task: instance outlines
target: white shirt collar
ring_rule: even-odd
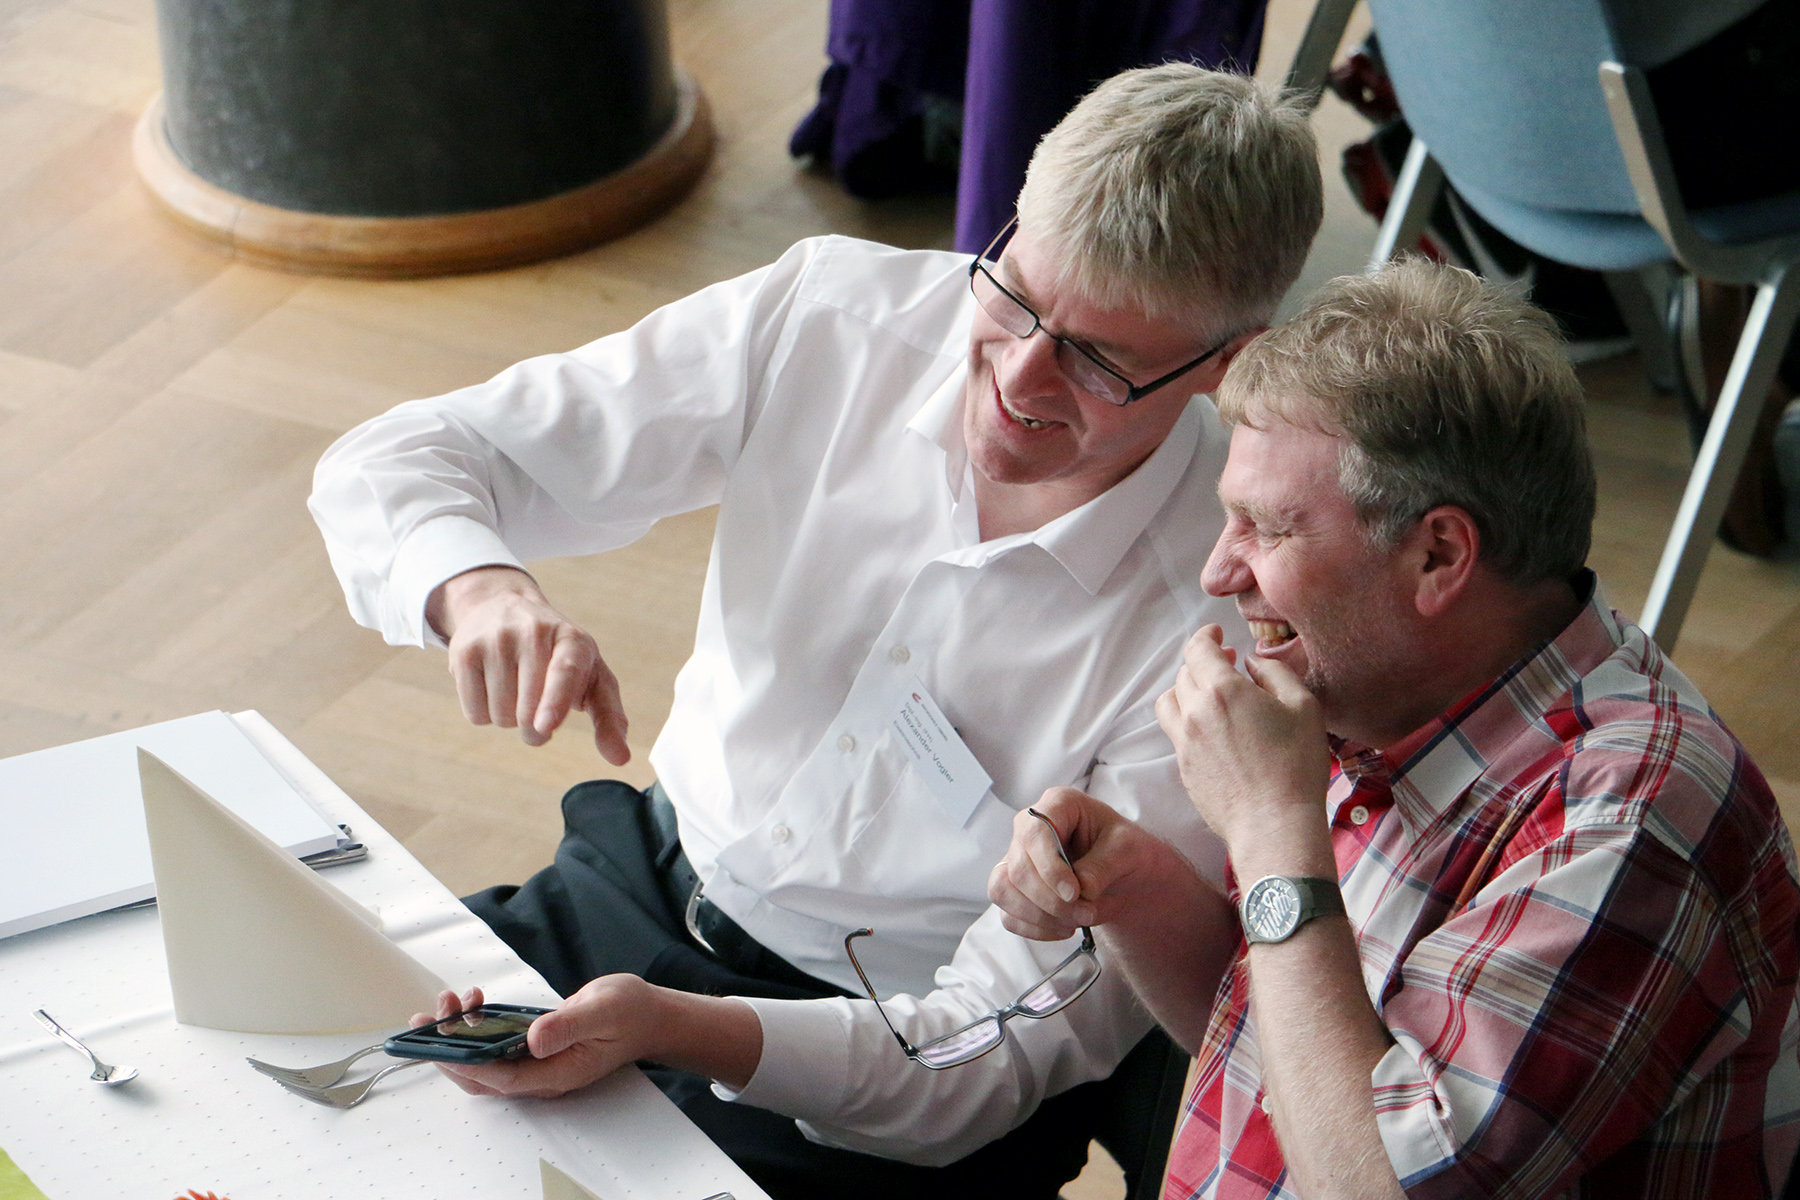
[[[1097,594],[1130,548],[1169,499],[1191,465],[1201,437],[1203,421],[1217,416],[1210,398],[1196,394],[1158,448],[1126,478],[1086,504],[1046,524],[1033,535],[1035,541],[1056,558],[1089,594]]]
[[[1216,409],[1208,396],[1196,393],[1160,446],[1132,473],[1100,496],[1033,531],[984,544],[981,561],[1021,545],[1036,544],[1054,557],[1089,594],[1097,594],[1135,540],[1170,497],[1190,466],[1207,420],[1216,421]],[[972,476],[962,430],[962,405],[967,367],[955,371],[931,394],[905,428],[935,443],[945,454],[945,480],[953,502],[960,505],[973,498],[963,494]]]
[[[961,501],[968,456],[962,430],[962,404],[967,374],[966,358],[928,396],[906,427],[909,432],[917,434],[938,446],[945,454],[945,480],[954,501]]]

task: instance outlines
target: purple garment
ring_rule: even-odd
[[[1038,140],[1098,81],[1132,67],[1179,59],[1224,69],[1251,70],[1259,51],[1266,0],[832,0],[828,48],[832,63],[821,82],[819,104],[797,129],[789,148],[828,161],[851,193],[872,197],[912,190],[948,189],[950,172],[932,164],[923,146],[933,105],[963,100],[956,245],[971,254],[982,249],[1009,218],[1031,154]]]
[[[968,42],[969,0],[831,0],[827,49],[831,62],[820,82],[818,103],[791,135],[790,153],[830,163],[834,173],[849,193],[869,200],[911,192],[954,190],[955,162],[927,163],[922,136],[924,113],[932,97],[960,105]]]

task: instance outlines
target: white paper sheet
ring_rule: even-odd
[[[336,846],[339,832],[266,757],[227,714],[216,711],[0,760],[0,926],[0,939],[154,896],[154,880],[138,777],[137,748],[149,750],[297,857]]]

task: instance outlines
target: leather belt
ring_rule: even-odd
[[[706,904],[708,908],[716,912],[716,906],[704,900],[701,883],[697,880],[685,908],[685,926],[691,937],[700,945],[716,957],[722,957],[700,927],[699,917],[702,903]]]
[[[738,971],[749,974],[758,973],[761,962],[773,955],[728,915],[703,894],[702,885],[697,881],[685,909],[685,925],[691,937],[723,963]]]
[[[684,925],[693,942],[736,975],[777,984],[803,995],[855,995],[840,987],[806,973],[760,943],[702,893],[704,888],[679,847],[677,814],[658,784],[650,788],[652,818],[663,847],[656,864],[663,877],[666,897],[674,901],[685,889]]]

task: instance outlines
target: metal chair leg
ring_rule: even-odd
[[[1324,88],[1333,58],[1341,41],[1357,0],[1316,0],[1314,8],[1285,80],[1284,88],[1307,93],[1313,106],[1317,104]]]
[[[1401,251],[1411,248],[1416,244],[1444,184],[1444,171],[1419,137],[1415,133],[1398,177],[1367,268],[1373,272]]]
[[[1645,377],[1660,390],[1671,391],[1679,386],[1675,374],[1679,367],[1666,315],[1672,274],[1662,263],[1632,271],[1603,271],[1604,280],[1634,342]]]
[[[1800,311],[1800,271],[1784,267],[1769,280],[1759,285],[1719,398],[1704,436],[1639,623],[1667,654],[1674,649],[1715,536],[1763,408],[1763,402]]]

